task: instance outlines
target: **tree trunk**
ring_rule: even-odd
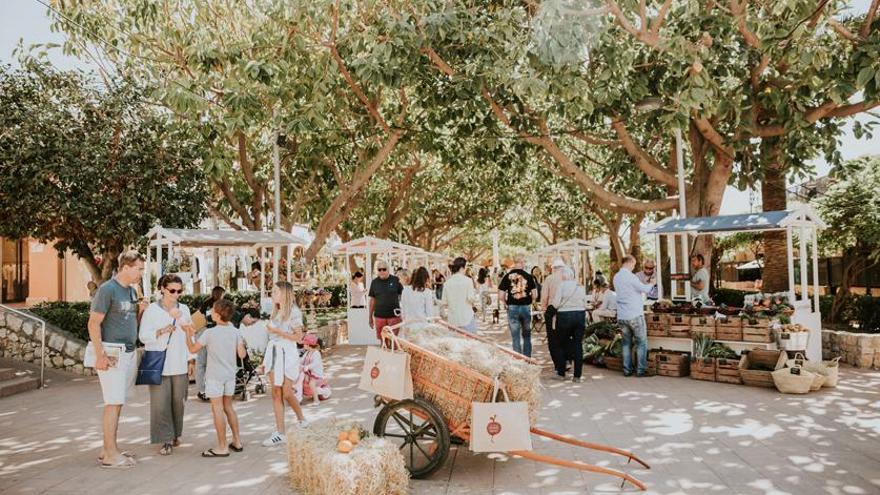
[[[785,171],[779,159],[780,144],[777,138],[769,138],[762,141],[762,157],[764,164],[764,175],[761,187],[762,201],[762,211],[767,212],[772,211],[785,210],[787,204],[786,197],[786,182]],[[763,292],[777,292],[787,290],[789,281],[786,236],[785,231],[764,232],[764,268],[762,273],[763,287]]]
[[[394,131],[365,167],[356,172],[350,184],[337,195],[323,216],[315,232],[315,237],[304,255],[306,264],[310,265],[326,242],[328,237],[346,217],[355,204],[355,198],[363,189],[391,153],[402,135],[402,131]]]
[[[850,248],[844,252],[841,279],[841,284],[836,293],[833,301],[830,314],[827,319],[832,322],[840,322],[841,313],[845,306],[846,301],[850,296],[850,290],[855,278],[855,268],[859,258]]]

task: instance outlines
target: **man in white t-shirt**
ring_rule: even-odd
[[[691,289],[691,296],[692,300],[699,299],[704,302],[709,301],[709,275],[708,270],[704,267],[705,262],[702,254],[695,254],[690,257],[691,266],[694,272],[690,279]]]

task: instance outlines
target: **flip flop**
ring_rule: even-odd
[[[101,462],[100,467],[103,469],[129,469],[135,466],[135,462],[131,457],[127,457],[123,455],[119,457],[115,463],[107,463]]]
[[[235,452],[241,452],[244,450],[243,446],[241,447],[236,447],[234,444],[230,443],[228,447],[230,449]]]
[[[200,456],[208,458],[219,457],[229,457],[231,453],[220,454],[222,453],[216,453],[212,448],[202,452]]]
[[[134,459],[136,455],[132,452],[128,451],[123,451],[119,453],[124,457]],[[103,456],[99,454],[99,455],[96,459],[97,463],[101,464],[103,461]]]

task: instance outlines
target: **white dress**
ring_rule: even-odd
[[[292,340],[270,333],[264,357],[263,365],[267,373],[273,372],[273,386],[282,386],[285,377],[296,383],[300,373],[300,359],[297,344]],[[292,335],[296,328],[303,327],[302,313],[298,307],[294,306],[291,310],[290,317],[286,320],[275,319],[270,321],[270,325]]]

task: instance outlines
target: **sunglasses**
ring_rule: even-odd
[[[181,294],[184,292],[183,289],[169,289],[167,288],[163,290],[166,290],[168,293],[173,294]]]
[[[389,270],[386,268],[378,268],[377,270],[380,272],[385,272]]]

